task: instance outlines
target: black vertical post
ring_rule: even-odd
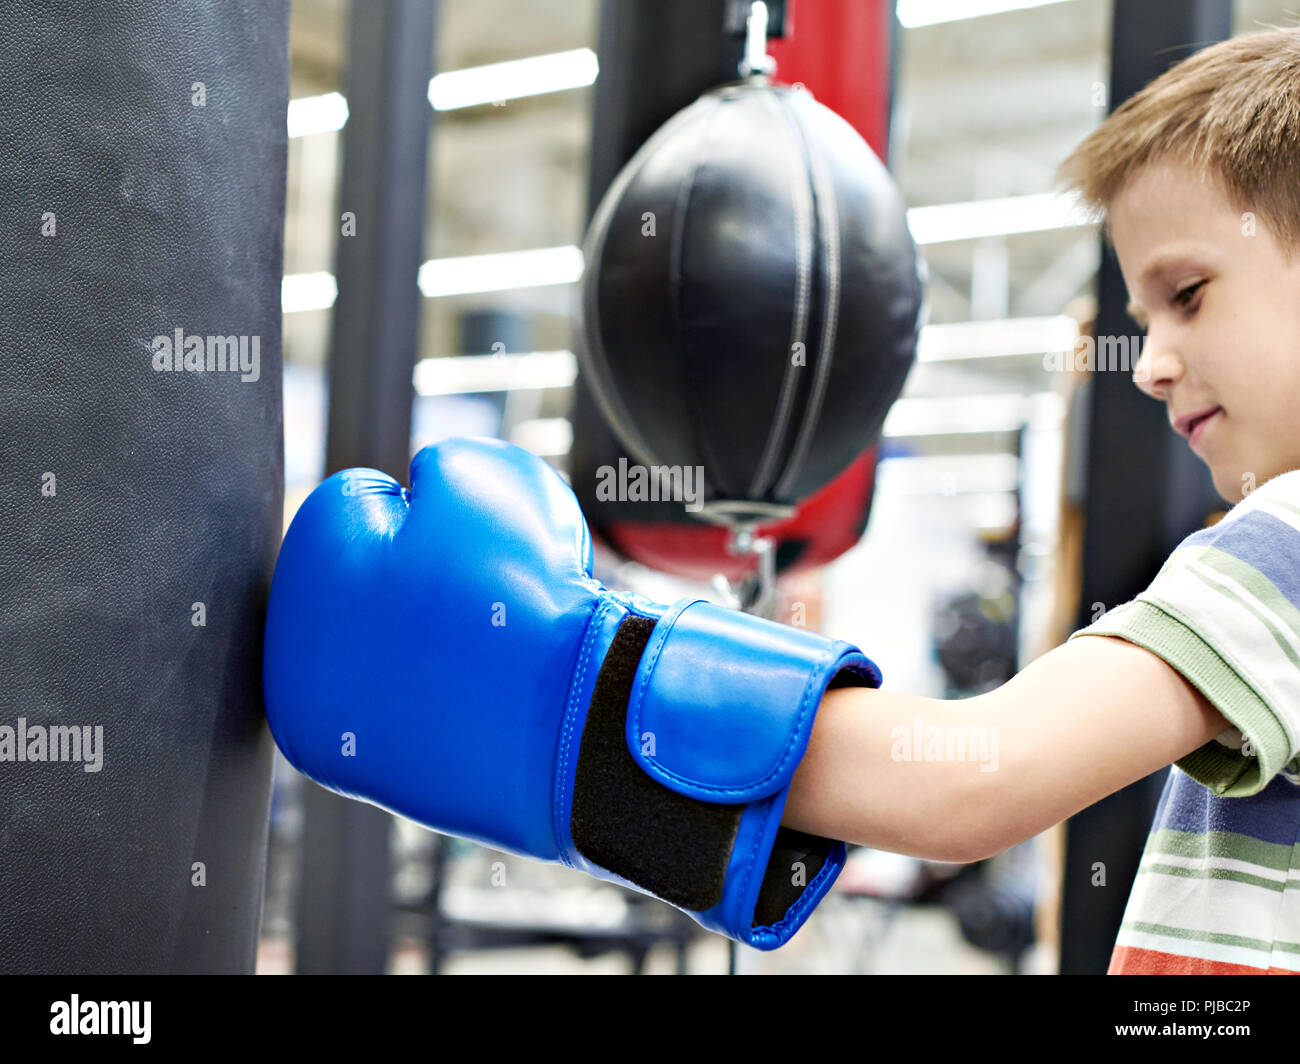
[[[720,84],[739,79],[739,64],[744,52],[744,39],[727,31],[743,12],[735,0],[603,0],[600,15],[598,54],[600,74],[595,84],[586,217],[589,221],[604,194],[621,169],[660,126],[704,92]],[[617,454],[622,450],[591,397],[581,373],[573,388],[570,418],[573,424],[573,449],[569,460],[570,470],[586,468],[592,455]]]
[[[609,185],[630,157],[664,122],[713,86],[739,79],[738,65],[743,55],[743,38],[727,32],[739,9],[733,0],[603,0],[600,17],[598,52],[600,74],[595,86],[587,213],[589,219]]]
[[[1181,539],[1201,526],[1209,511],[1222,507],[1207,469],[1169,430],[1165,408],[1137,389],[1127,373],[1099,372],[1090,381],[1085,531],[1081,601],[1076,628],[1092,623],[1094,602],[1111,609],[1143,591]],[[1064,974],[1105,973],[1167,770],[1160,771],[1083,810],[1068,822],[1062,912],[1060,972]],[[1116,0],[1113,17],[1110,104],[1112,110],[1164,71],[1200,48],[1231,36],[1232,0]],[[1113,251],[1104,246],[1098,286],[1097,336],[1134,336],[1141,331],[1124,310],[1128,294]],[[1104,872],[1104,886],[1093,882]]]
[[[340,224],[336,258],[338,297],[334,312],[329,368],[329,402],[326,472],[366,465],[405,479],[409,460],[413,370],[419,334],[420,296],[416,279],[423,252],[427,162],[433,116],[427,93],[433,67],[436,0],[369,0],[352,4],[348,36],[348,123],[344,130],[341,211],[355,219],[353,236]],[[341,798],[312,783],[305,783],[303,857],[296,921],[296,970],[301,973],[383,973],[388,958],[390,815],[372,805]]]

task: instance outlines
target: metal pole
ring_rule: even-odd
[[[371,0],[351,4],[347,92],[349,119],[344,131],[341,209],[355,218],[355,234],[340,225],[335,264],[339,293],[334,312],[329,368],[329,402],[326,474],[353,466],[372,466],[404,479],[410,458],[412,376],[418,342],[421,299],[416,279],[423,252],[427,164],[433,114],[427,96],[434,55],[435,0]],[[300,973],[383,973],[388,955],[390,814],[373,806],[340,797],[306,782],[302,864],[296,919],[296,970]]]

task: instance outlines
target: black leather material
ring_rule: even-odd
[[[280,317],[288,75],[288,0],[241,3],[228,0],[29,0],[0,7],[0,409],[0,727],[103,726],[102,768],[94,773],[75,762],[0,760],[0,972],[249,972],[254,964],[264,868],[272,747],[259,694],[263,612],[282,520]],[[228,371],[158,372],[151,340],[192,334],[259,338],[258,380]]]
[[[647,466],[701,466],[708,500],[794,505],[813,495],[879,439],[884,420],[913,363],[922,314],[924,266],[908,231],[903,200],[885,168],[851,126],[804,92],[746,83],[713,90],[673,117],[631,158],[604,196],[586,235],[580,352],[583,376],[604,417],[630,453]]]

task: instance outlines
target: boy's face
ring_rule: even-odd
[[[1148,334],[1133,375],[1139,389],[1166,403],[1169,422],[1219,407],[1187,442],[1210,469],[1217,491],[1232,504],[1275,475],[1300,467],[1300,255],[1290,264],[1260,219],[1252,234],[1241,213],[1232,207],[1216,184],[1175,163],[1159,162],[1143,167],[1130,178],[1110,206],[1112,236],[1130,299],[1130,311]]]

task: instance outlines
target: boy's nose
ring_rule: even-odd
[[[1170,346],[1154,340],[1149,333],[1141,347],[1141,354],[1133,369],[1133,381],[1138,388],[1151,397],[1163,401],[1167,400],[1171,388],[1181,376],[1184,370],[1183,362]]]

